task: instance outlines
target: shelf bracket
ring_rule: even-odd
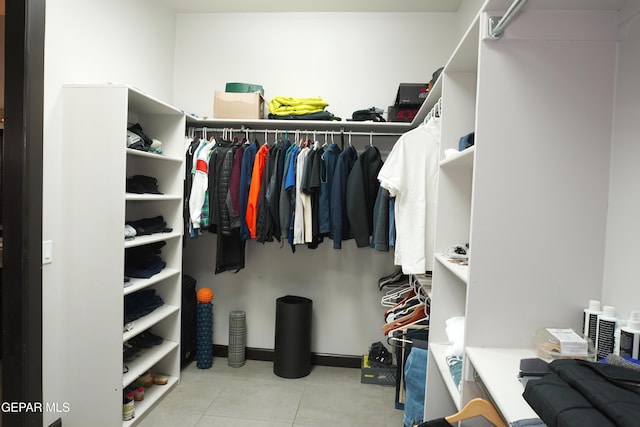
[[[528,0],[516,0],[510,5],[503,17],[496,16],[492,16],[488,18],[488,36],[490,39],[497,40],[501,38],[504,34],[504,30],[508,25],[512,19],[516,16],[527,1]]]

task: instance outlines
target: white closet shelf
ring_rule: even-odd
[[[166,304],[164,304],[145,316],[135,320],[132,330],[123,333],[123,342],[125,342],[139,334],[150,328],[171,315],[179,311],[179,307]]]
[[[163,341],[163,343],[159,345],[142,351],[139,356],[132,361],[123,363],[129,368],[128,372],[123,375],[123,388],[125,388],[136,380],[139,376],[144,374],[167,355],[178,348],[178,343],[170,341]]]
[[[451,155],[440,161],[439,166],[444,169],[453,168],[472,168],[475,152],[475,145],[457,153]]]
[[[135,402],[135,418],[128,421],[123,421],[122,426],[125,427],[132,427],[142,420],[144,413],[151,410],[163,396],[173,389],[179,382],[178,377],[169,377],[169,382],[165,385],[154,385],[145,389],[143,400]]]
[[[479,32],[480,20],[478,14],[475,19],[469,27],[445,66],[446,72],[477,72],[478,64],[478,52]]]
[[[442,254],[436,254],[435,259],[442,265],[462,281],[466,284],[468,284],[469,270],[468,265],[461,265],[451,262]]]
[[[167,233],[157,233],[150,235],[141,236],[137,236],[131,239],[126,239],[124,242],[124,247],[129,248],[146,245],[147,244],[179,238],[183,235],[178,232],[169,232]]]
[[[151,152],[147,152],[139,150],[127,148],[126,151],[127,155],[137,157],[148,158],[152,159],[157,160],[172,162],[182,163],[182,159],[177,157],[169,156],[162,154],[155,153]]]
[[[491,396],[499,410],[509,423],[517,420],[529,418],[538,418],[538,416],[528,404],[522,396],[524,389],[518,378],[520,359],[537,357],[535,350],[528,348],[491,348],[467,347],[465,351],[471,365],[480,377],[484,386]]]
[[[452,345],[445,343],[429,343],[429,350],[432,356],[428,363],[435,362],[454,403],[457,409],[460,410],[460,392],[454,382],[451,375],[446,358]]]
[[[180,274],[180,270],[169,268],[165,268],[160,272],[147,279],[143,278],[131,278],[128,286],[124,287],[124,296],[148,287],[179,274]]]
[[[181,195],[161,194],[163,195],[147,193],[142,194],[134,193],[126,193],[125,198],[126,201],[181,201]]]
[[[166,115],[183,116],[185,112],[152,96],[137,88],[127,85],[118,83],[106,82],[107,83],[83,84],[65,84],[64,88],[78,88],[99,90],[101,89],[126,88],[128,91],[128,109],[133,112],[157,115]]]

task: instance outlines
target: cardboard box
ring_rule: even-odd
[[[396,366],[384,367],[374,367],[369,365],[368,360],[368,355],[364,355],[362,359],[361,370],[361,383],[396,386],[397,368]]]
[[[220,92],[216,91],[214,98],[214,105],[213,118],[240,119],[260,119],[264,118],[264,99],[260,93],[242,93]]]
[[[399,86],[395,103],[396,106],[415,106],[420,107],[426,98],[429,92],[428,83],[401,83]]]

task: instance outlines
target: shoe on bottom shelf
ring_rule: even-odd
[[[144,387],[139,387],[135,389],[134,388],[133,393],[134,397],[134,401],[142,401],[144,398]]]
[[[135,417],[135,413],[134,394],[133,392],[127,392],[123,398],[123,421],[127,421],[131,420]]]
[[[153,381],[155,385],[164,385],[168,384],[169,376],[164,374],[159,373],[155,373],[153,376]]]

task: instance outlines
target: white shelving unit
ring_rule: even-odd
[[[69,225],[68,236],[59,252],[68,275],[64,299],[68,315],[63,321],[72,335],[63,338],[63,345],[72,361],[73,375],[87,382],[81,388],[76,381],[70,381],[66,394],[72,411],[65,415],[65,422],[75,425],[93,425],[98,419],[105,425],[133,426],[139,422],[149,410],[180,381],[180,325],[183,210],[184,144],[185,115],[179,110],[126,85],[100,85],[67,85],[63,92],[64,116],[64,175],[60,178],[65,189],[61,204],[69,207],[65,212]],[[167,265],[162,271],[147,279],[135,278],[123,284],[125,254],[127,250],[157,242],[165,242],[159,255]],[[134,420],[122,421],[123,391],[140,376],[149,370],[169,376],[169,384],[151,386],[145,390],[144,400],[136,403]],[[164,304],[144,316],[134,320],[132,329],[124,330],[124,299],[142,290],[152,290],[163,299]],[[167,222],[170,232],[124,239],[124,225],[126,221],[160,216]],[[139,123],[147,135],[162,142],[162,154],[145,152],[126,148],[127,123]],[[149,329],[164,340],[161,344],[142,350],[134,360],[123,362],[123,343]],[[126,194],[126,178],[135,174],[152,176],[158,180],[161,194]]]
[[[484,397],[493,401],[507,422],[536,416],[522,397],[523,388],[517,378],[520,359],[534,356],[532,337],[538,328],[554,325],[578,328],[582,306],[592,295],[600,295],[605,241],[606,201],[612,121],[611,116],[597,111],[612,111],[616,62],[617,20],[616,11],[621,2],[592,1],[528,2],[499,40],[488,38],[488,17],[501,16],[512,1],[486,1],[447,63],[439,81],[441,93],[431,93],[426,102],[435,103],[433,96],[442,96],[442,130],[436,238],[436,261],[434,265],[425,407],[425,420],[443,417],[456,412],[473,398]],[[445,359],[451,347],[445,332],[445,320],[455,316],[465,316],[464,358],[461,391],[454,385]],[[443,255],[451,246],[470,243],[469,266],[452,264]],[[457,149],[459,138],[474,131],[476,146],[445,158],[444,150]],[[463,422],[464,427],[478,424],[478,419]]]

